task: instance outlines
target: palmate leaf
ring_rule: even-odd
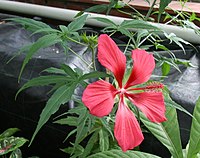
[[[54,122],[55,123],[63,125],[73,126],[77,126],[78,118],[73,116],[69,116],[65,118],[63,118]]]
[[[85,24],[86,19],[88,15],[89,14],[85,14],[79,17],[74,19],[67,27],[69,32],[75,32],[81,29],[82,29],[82,28]]]
[[[23,71],[26,65],[32,57],[39,49],[44,48],[45,48],[54,44],[61,42],[63,40],[61,40],[59,35],[55,34],[49,34],[47,35],[46,35],[40,38],[32,45],[27,53],[22,65],[18,79],[18,81],[21,77]]]
[[[150,122],[141,112],[141,116],[140,118],[141,120],[144,124],[150,131],[163,145],[167,147],[173,157],[174,158],[183,158],[182,148],[181,144],[179,128],[176,111],[175,108],[169,107],[168,105],[166,113],[167,121],[162,123],[156,123]]]
[[[170,41],[170,43],[173,42],[179,46],[184,52],[186,54],[184,47],[182,44],[182,43],[187,45],[191,45],[192,47],[192,44],[179,37],[178,37],[173,33],[167,34],[165,31],[164,34]]]
[[[43,125],[49,120],[50,116],[56,112],[62,104],[64,104],[70,100],[72,96],[77,85],[77,83],[75,82],[70,85],[71,86],[64,85],[57,89],[54,93],[50,98],[47,103],[42,112],[40,115],[40,120],[39,118],[38,124],[34,133],[31,140],[30,144],[31,144],[36,135]]]
[[[40,29],[48,28],[52,28],[50,26],[40,21],[38,21],[28,18],[8,18],[7,20],[13,21],[22,25],[28,30],[29,30],[34,32]]]
[[[106,151],[97,153],[89,156],[86,158],[160,158],[160,157],[155,155],[142,152],[138,151],[130,151],[124,152],[120,150],[114,149],[112,150]]]
[[[193,118],[192,123],[190,134],[189,145],[188,153],[187,154],[187,158],[196,158],[198,153],[200,152],[200,131],[199,133],[200,125],[200,97],[199,97],[196,104],[193,114]]]
[[[42,33],[47,34],[56,33],[54,34],[58,33],[61,33],[59,30],[51,28],[42,28],[32,33],[31,36],[35,34]]]
[[[83,158],[84,158],[90,154],[95,144],[98,140],[98,134],[99,130],[96,130],[95,133],[94,131],[92,135],[88,141],[83,153],[81,156]]]
[[[65,82],[73,81],[72,78],[65,76],[51,75],[47,75],[49,76],[42,76],[35,78],[34,78],[30,80],[21,87],[16,94],[16,98],[17,97],[19,93],[28,88],[38,86],[43,86],[53,84]]]

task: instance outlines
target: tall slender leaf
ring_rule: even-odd
[[[56,90],[52,96],[51,96],[42,112],[40,115],[40,118],[36,129],[32,137],[30,144],[31,144],[36,135],[43,125],[49,120],[50,116],[56,112],[59,108],[61,104],[63,104],[67,102],[71,99],[71,95],[72,96],[77,85],[77,83],[74,83],[70,85],[72,86],[66,87],[68,86],[64,85]]]
[[[97,153],[87,157],[88,158],[160,158],[160,157],[155,155],[142,152],[138,151],[130,151],[124,152],[120,150],[114,149],[112,150],[106,151]]]
[[[84,26],[86,19],[88,15],[89,14],[84,14],[86,15],[83,15],[77,18],[70,23],[67,27],[69,32],[75,32],[81,29],[82,29],[83,25]]]
[[[151,24],[141,20],[124,20],[120,25],[119,29],[120,28],[129,29],[135,28],[136,29],[153,29],[157,30],[160,29],[155,26],[151,25]]]
[[[72,78],[65,76],[51,75],[47,75],[49,76],[42,76],[35,78],[34,78],[30,80],[21,87],[18,91],[16,95],[16,97],[17,97],[19,93],[28,88],[36,86],[43,86],[53,84],[59,83],[63,82],[72,81]]]
[[[104,23],[108,25],[109,26],[114,27],[112,28],[117,28],[117,26],[113,21],[106,18],[98,17],[94,17],[95,20],[96,18],[96,20]]]
[[[8,18],[7,20],[13,21],[20,24],[24,26],[24,28],[28,30],[33,31],[33,32],[38,30],[40,29],[51,28],[50,26],[40,21],[38,21],[28,18]]]
[[[62,41],[58,35],[56,34],[49,34],[47,35],[46,35],[40,38],[32,45],[27,53],[22,65],[18,79],[20,79],[23,71],[26,65],[32,57],[39,49],[47,47],[60,42]]]
[[[90,154],[94,146],[98,139],[98,130],[96,130],[92,135],[88,141],[83,153],[83,155],[81,155],[81,158],[84,158]]]
[[[161,15],[164,11],[166,7],[170,4],[172,0],[160,0],[159,10],[158,21],[160,21]]]
[[[197,101],[194,111],[193,115],[194,117],[192,121],[192,124],[190,134],[189,147],[188,151],[187,158],[196,158],[198,153],[200,153],[200,131],[199,133],[200,125],[200,96],[199,99]]]
[[[140,118],[141,120],[144,124],[151,132],[163,145],[167,147],[171,154],[172,154],[173,158],[183,158],[181,142],[180,137],[179,127],[178,123],[177,116],[175,108],[169,107],[168,105],[166,114],[167,120],[168,121],[161,123],[156,123],[150,122],[141,112],[141,116]]]
[[[78,78],[78,74],[69,66],[65,64],[62,64],[61,68],[62,66],[62,68],[65,72],[67,74],[74,79],[77,79]]]
[[[109,137],[108,133],[106,129],[102,128],[99,132],[99,139],[100,151],[103,151],[101,152],[106,151],[109,149]]]
[[[63,74],[61,75],[66,74],[64,70],[58,68],[52,67],[50,67],[46,69],[41,72],[45,72],[55,74]]]

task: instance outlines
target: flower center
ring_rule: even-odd
[[[122,88],[118,90],[118,93],[123,94],[124,94],[128,91],[126,89]]]

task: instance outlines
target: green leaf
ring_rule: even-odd
[[[0,139],[2,139],[6,137],[10,137],[11,136],[17,132],[20,131],[18,128],[10,128],[8,129],[1,134],[0,135]]]
[[[38,86],[43,86],[53,84],[64,82],[73,81],[73,79],[66,76],[50,75],[46,76],[42,76],[35,78],[34,78],[30,80],[21,87],[16,94],[15,98],[17,97],[19,93],[28,88]]]
[[[0,139],[0,156],[3,155],[4,155],[15,150],[20,147],[24,145],[28,140],[24,138],[16,137],[10,136],[12,137],[8,137],[4,139]],[[4,145],[5,143],[5,147]]]
[[[89,117],[87,109],[84,109],[80,115],[78,119],[77,133],[76,136],[75,145],[74,145],[75,147],[85,138],[88,131],[88,129],[86,125],[86,121],[88,118]]]
[[[87,79],[98,78],[111,77],[111,75],[105,73],[105,72],[94,71],[86,74],[85,74],[79,78],[79,80],[83,80]]]
[[[73,116],[67,116],[69,117],[58,120],[53,123],[55,123],[63,125],[76,126],[77,126],[78,118]]]
[[[149,121],[141,112],[140,117],[141,120],[144,124],[151,132],[163,145],[167,147],[173,157],[174,158],[183,158],[182,148],[181,143],[180,137],[179,126],[177,118],[177,116],[175,108],[169,107],[168,105],[166,113],[167,121],[166,121],[162,123],[154,123]]]
[[[78,145],[75,149],[72,147],[70,147],[62,149],[60,150],[68,154],[74,153],[73,152],[73,150],[75,150],[74,155],[69,157],[72,158],[76,158],[81,155],[82,155],[82,154],[84,150],[84,148],[80,145]]]
[[[70,100],[72,96],[77,85],[77,83],[73,83],[68,87],[65,85],[64,85],[56,90],[52,96],[51,96],[43,110],[41,114],[40,113],[40,118],[35,131],[31,139],[30,145],[31,144],[35,137],[38,132],[45,123],[49,120],[50,116],[56,112],[59,109],[60,105],[64,104]]]
[[[40,29],[47,28],[51,28],[50,26],[40,21],[38,21],[28,18],[7,18],[9,19],[5,19],[8,20],[13,21],[22,25],[26,28],[25,29],[29,30],[33,32],[38,30]]]
[[[168,75],[170,71],[170,67],[171,67],[168,63],[164,62],[162,65],[162,76],[167,76]]]
[[[157,30],[160,29],[144,21],[140,20],[125,20],[120,24],[119,28],[121,28],[121,27],[125,29],[133,29],[131,28],[140,29],[148,29],[146,30],[153,29]]]
[[[117,29],[117,25],[112,21],[106,18],[96,17],[93,18],[96,19],[96,20],[104,23],[108,25],[108,26],[112,26],[110,27]]]
[[[56,33],[54,34],[59,33],[60,33],[60,31],[55,29],[49,28],[42,28],[32,33],[31,36],[35,34],[42,33],[48,34],[52,33]]]
[[[78,78],[78,74],[69,66],[65,64],[62,64],[61,67],[65,72],[67,74],[72,77],[72,78],[76,80]]]
[[[22,158],[22,153],[20,149],[18,149],[14,150],[10,155],[9,158]]]
[[[160,21],[161,15],[164,11],[166,7],[170,4],[172,0],[160,0],[159,9],[158,21]]]
[[[75,32],[81,29],[82,29],[83,25],[84,26],[86,19],[88,15],[89,14],[84,14],[86,15],[83,15],[73,20],[67,27],[69,32]]]
[[[69,110],[66,114],[73,114],[82,115],[83,112],[86,112],[87,109],[86,106],[82,106],[80,105],[76,107]]]
[[[46,35],[40,38],[32,45],[27,53],[22,65],[18,79],[18,81],[21,77],[23,71],[26,65],[32,57],[39,49],[47,47],[60,42],[62,41],[58,35],[56,34],[50,34]]]
[[[81,158],[84,158],[90,154],[95,144],[98,140],[98,132],[100,131],[96,130],[92,135],[88,141],[83,153],[81,156]]]
[[[192,123],[190,134],[189,145],[188,153],[187,154],[187,158],[196,158],[198,153],[200,152],[200,131],[199,133],[200,125],[200,97],[199,97],[196,103],[196,105],[194,109]]]
[[[99,132],[99,141],[100,151],[103,151],[101,152],[106,151],[109,149],[109,136],[107,130],[106,131],[103,127]]]
[[[133,39],[133,35],[128,29],[121,27],[117,30],[120,32],[130,38]]]
[[[189,112],[180,105],[173,101],[170,96],[168,92],[167,91],[169,90],[165,90],[163,94],[164,94],[165,104],[166,106],[170,106],[171,107],[176,108],[176,109],[181,111],[192,117],[193,117]]]
[[[70,131],[67,136],[63,142],[65,142],[69,137],[77,132],[77,129],[73,129],[75,130]]]
[[[160,158],[160,157],[155,155],[142,152],[138,151],[128,151],[124,152],[120,150],[113,149],[113,150],[106,151],[98,153],[92,155],[87,157],[88,158]]]
[[[53,67],[49,67],[51,68],[48,68],[42,71],[43,72],[45,72],[55,74],[60,74],[65,75],[66,74],[64,70],[57,68]]]
[[[69,33],[69,31],[68,27],[67,27],[63,25],[59,25],[60,30],[64,33]]]
[[[103,12],[107,10],[108,6],[107,4],[101,4],[99,5],[95,5],[91,7],[86,9],[86,10],[83,11],[85,12],[93,12],[98,13]]]
[[[171,34],[164,33],[164,35],[171,41],[169,42],[173,42],[179,46],[184,52],[186,54],[185,50],[182,44],[183,43],[187,45],[192,45],[190,43],[181,38],[176,36],[174,33],[169,33]]]

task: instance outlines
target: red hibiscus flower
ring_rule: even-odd
[[[122,150],[125,151],[129,149],[132,149],[137,146],[142,142],[144,138],[138,122],[133,112],[129,108],[126,102],[127,98],[139,109],[145,114],[147,118],[153,122],[162,122],[166,120],[165,113],[165,108],[163,95],[161,90],[163,87],[163,85],[158,83],[146,84],[146,86],[140,85],[148,81],[155,67],[155,62],[154,58],[152,54],[148,54],[145,50],[141,50],[137,49],[132,51],[132,55],[133,65],[132,71],[127,81],[123,81],[126,67],[126,58],[115,43],[110,37],[105,34],[99,36],[98,43],[98,59],[101,64],[108,69],[113,73],[118,84],[116,87],[108,82],[101,80],[95,82],[88,85],[86,89],[84,90],[82,100],[86,107],[89,109],[90,113],[98,117],[102,117],[108,115],[111,111],[113,107],[115,101],[115,97],[118,96],[119,98],[118,109],[116,115],[114,130],[114,134],[117,141]]]

